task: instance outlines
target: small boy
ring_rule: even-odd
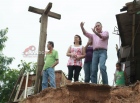
[[[127,76],[125,71],[122,71],[121,67],[121,63],[116,63],[116,73],[114,74],[115,78],[115,82],[116,86],[123,86],[127,84]]]

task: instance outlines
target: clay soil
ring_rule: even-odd
[[[24,100],[19,103],[140,103],[140,82],[138,82],[135,84],[131,86],[117,87],[111,87],[107,85],[105,85],[89,84],[76,82],[76,83],[69,84],[64,86],[63,87],[54,89],[55,88],[48,88],[35,95],[31,96]]]

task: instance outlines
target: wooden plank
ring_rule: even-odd
[[[132,57],[134,57],[134,44],[135,32],[135,22],[136,16],[137,15],[133,14],[133,18],[132,23],[133,21],[132,30]]]
[[[24,93],[24,98],[26,98],[27,94],[27,89],[29,77],[29,72],[27,72],[26,79],[26,81]]]
[[[61,20],[59,19],[61,19],[61,15],[53,12],[49,12],[48,15],[48,16],[53,18]],[[39,20],[40,24],[41,23],[41,19],[42,15]]]
[[[38,57],[37,64],[36,76],[35,87],[35,91],[34,92],[35,94],[39,92],[39,87],[40,89],[39,85],[40,87],[39,82],[40,78],[41,80],[41,74],[44,64],[44,59],[45,51],[46,41],[47,33],[47,29],[48,15],[42,15],[41,20],[40,34],[39,43]]]
[[[36,8],[31,6],[30,5],[28,11],[39,14],[43,15],[41,14],[45,13],[45,15],[48,11],[48,16],[56,19],[61,19],[61,15],[53,12],[49,11],[50,8],[51,10],[50,5],[48,9],[46,8],[45,10]]]
[[[44,13],[44,14],[48,14],[50,10],[52,7],[52,3],[49,3],[47,7],[45,8]]]
[[[24,75],[23,75],[20,82],[17,92],[15,97],[14,102],[17,101],[17,100],[21,87],[22,84],[24,79]]]
[[[121,38],[122,48],[124,46],[131,45],[132,41],[132,24],[133,26],[132,21],[132,17],[133,19],[132,15],[130,15],[127,13],[124,13],[116,15],[117,22],[120,36]]]
[[[30,6],[29,7],[28,11],[39,14],[43,14],[44,12],[44,10],[40,9]]]
[[[48,14],[48,16],[53,18],[61,20],[59,19],[61,19],[61,15],[50,11]]]

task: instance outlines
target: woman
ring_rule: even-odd
[[[78,81],[79,79],[79,74],[82,68],[82,58],[86,57],[85,56],[85,51],[83,46],[82,45],[82,41],[80,36],[79,35],[75,35],[74,38],[74,45],[72,45],[68,48],[67,55],[68,56],[70,57],[68,61],[68,65],[67,63],[68,69],[68,78],[69,82],[71,82],[73,77],[74,77],[74,82]],[[74,75],[73,73],[74,71]]]
[[[84,66],[85,80],[86,83],[89,83],[91,79],[92,65],[92,58],[93,52],[92,41],[93,40],[89,39],[86,46],[85,47],[86,56],[85,57]]]

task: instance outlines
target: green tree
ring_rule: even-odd
[[[3,54],[3,50],[5,47],[5,42],[7,41],[8,37],[6,35],[8,31],[8,28],[1,30],[0,31],[0,103],[4,103],[8,102],[10,96],[17,80],[19,75],[19,73],[21,69],[26,71],[24,73],[30,72],[28,73],[33,74],[34,74],[37,66],[37,63],[30,62],[28,63],[22,60],[21,59],[21,64],[18,65],[19,69],[11,69],[9,66],[12,62],[14,58],[12,57],[8,57]]]
[[[18,77],[19,71],[15,69],[8,69],[7,71],[6,69],[4,76],[5,74],[5,76],[2,81],[0,87],[0,103],[6,103],[9,99],[11,93],[15,84],[15,82],[16,82]]]
[[[5,29],[1,30],[0,31],[0,103],[6,103],[8,101],[10,94],[12,91],[12,89],[14,85],[13,85],[15,82],[17,78],[18,74],[18,70],[10,69],[9,65],[11,64],[14,58],[12,57],[8,57],[3,54],[3,50],[5,47],[5,42],[7,41],[8,37],[6,35],[8,31],[8,28]]]
[[[0,75],[2,75],[4,71],[8,69],[10,67],[7,65],[11,64],[14,58],[13,57],[9,58],[10,57],[4,56],[4,54],[2,52],[5,47],[5,42],[7,41],[8,37],[6,35],[8,31],[8,28],[5,29],[1,30],[0,31]],[[0,80],[1,82],[1,78]]]
[[[30,74],[35,74],[36,72],[37,63],[31,62],[27,62],[23,60],[21,60],[21,64],[18,65],[18,66],[20,69],[24,69],[25,71],[25,75],[28,71]]]

